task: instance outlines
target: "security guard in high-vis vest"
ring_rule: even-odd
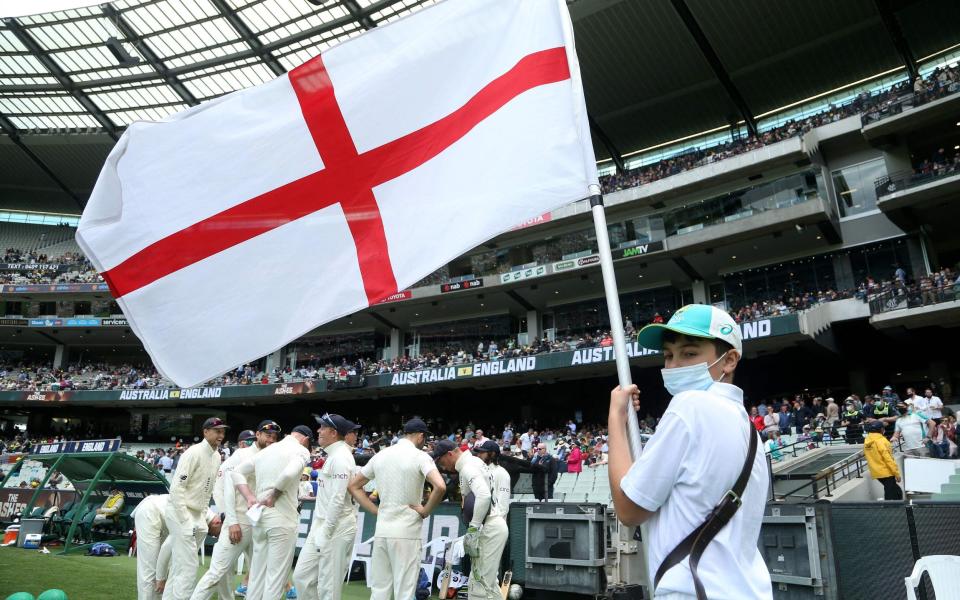
[[[896,421],[900,414],[898,410],[883,396],[875,397],[875,403],[873,407],[873,417],[883,422],[884,426],[883,434],[889,440],[894,433]]]
[[[845,436],[845,440],[847,444],[860,444],[864,442],[862,427],[862,414],[855,407],[852,401],[848,400],[845,405],[844,411],[840,414],[841,425],[846,427]]]

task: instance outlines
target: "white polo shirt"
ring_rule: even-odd
[[[374,455],[361,471],[364,477],[375,481],[380,501],[374,536],[380,538],[421,539],[423,520],[409,505],[421,505],[425,478],[430,472],[436,470],[436,466],[428,454],[418,449],[407,438],[401,438],[397,443]]]
[[[742,389],[729,384],[715,383],[706,391],[689,391],[674,396],[652,437],[621,483],[624,493],[641,508],[655,513],[648,522],[649,549],[648,568],[652,579],[666,556],[690,533],[703,522],[709,513],[736,481],[746,457],[750,435],[757,435],[744,409]],[[758,540],[770,483],[764,454],[759,443],[750,478],[743,495],[743,505],[707,547],[698,565],[698,573],[710,600],[772,599],[772,586],[769,573],[758,548]],[[656,591],[660,594],[677,592],[696,596],[688,561],[684,560],[665,573]]]

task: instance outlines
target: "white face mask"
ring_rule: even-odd
[[[671,395],[676,395],[684,391],[708,389],[713,383],[722,381],[726,374],[722,375],[719,380],[714,380],[708,370],[721,361],[726,356],[726,352],[711,364],[704,362],[689,366],[661,370],[665,387]]]

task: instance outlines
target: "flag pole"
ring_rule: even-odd
[[[595,227],[605,294],[610,324],[619,383],[622,388],[632,384],[632,380],[628,356],[626,350],[626,341],[610,245],[602,195],[598,186],[590,185],[591,191],[595,193],[589,197]],[[627,404],[627,432],[631,456],[637,461],[642,451],[639,424],[636,411],[632,410],[632,403]]]

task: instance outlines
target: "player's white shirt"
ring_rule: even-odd
[[[509,473],[501,466],[493,463],[486,466],[492,485],[494,503],[490,514],[506,518],[509,512],[511,493],[511,481]]]
[[[265,526],[290,526],[295,527],[299,519],[297,508],[299,503],[298,492],[301,472],[311,456],[308,451],[294,435],[289,435],[281,441],[274,443],[240,464],[234,471],[234,481],[238,482],[238,477],[248,477],[252,472],[255,476],[256,482],[255,495],[262,500],[269,493],[276,492],[274,506],[263,510],[259,524]]]
[[[469,525],[479,528],[489,514],[492,500],[491,482],[488,470],[482,460],[468,452],[463,452],[454,466],[459,475],[459,482],[461,495],[464,499],[470,492],[474,494],[474,506],[473,517]]]
[[[183,524],[188,524],[187,518],[193,521],[201,520],[209,505],[221,460],[219,452],[204,440],[193,445],[184,452],[172,477],[169,494],[170,498],[169,502],[175,509],[178,520]]]
[[[234,472],[237,467],[245,461],[251,458],[261,449],[255,444],[236,450],[221,466],[218,472],[218,477],[214,489],[214,501],[220,511],[225,514],[223,526],[225,529],[234,524],[251,525],[246,515],[247,506],[245,498],[235,490]],[[243,479],[252,490],[256,488],[255,474],[251,473]]]
[[[369,480],[375,480],[380,502],[376,524],[375,538],[421,539],[423,519],[409,505],[421,505],[425,478],[428,474],[436,469],[434,462],[427,453],[417,449],[407,438],[401,438],[397,443],[374,455],[360,471]]]
[[[338,441],[324,449],[328,456],[317,478],[317,491],[311,533],[317,539],[329,539],[335,535],[356,531],[356,507],[347,489],[348,482],[356,470],[356,463],[352,449],[346,442]]]
[[[624,493],[639,507],[655,513],[648,522],[649,551],[648,570],[652,577],[668,554],[691,532],[700,525],[737,479],[746,457],[750,435],[757,435],[743,407],[743,390],[733,385],[714,383],[708,390],[683,392],[673,397],[656,431],[621,483]],[[772,599],[772,584],[766,565],[758,549],[758,539],[770,483],[765,456],[758,448],[740,509],[708,546],[699,563],[698,573],[711,600]],[[696,596],[688,561],[683,561],[666,572],[657,590],[661,594],[672,592]]]

